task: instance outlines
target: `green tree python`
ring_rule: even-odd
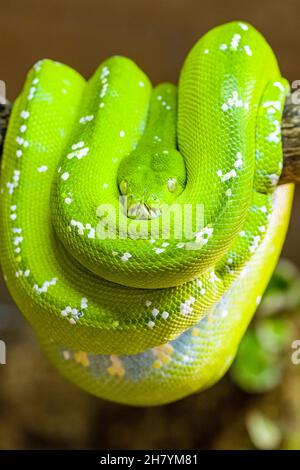
[[[289,85],[281,76],[274,53],[260,33],[245,22],[232,22],[212,29],[199,40],[188,55],[181,71],[178,88],[169,82],[153,87],[149,79],[133,61],[117,55],[103,62],[88,81],[70,67],[51,60],[38,61],[30,71],[22,91],[14,104],[5,140],[1,172],[1,231],[0,258],[5,280],[14,300],[33,328],[47,357],[64,376],[82,388],[100,397],[130,405],[154,405],[168,403],[210,386],[223,376],[233,360],[239,343],[254,313],[275,266],[286,234],[293,195],[293,185],[276,186],[282,167],[281,116]]]

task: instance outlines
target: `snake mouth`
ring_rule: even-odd
[[[127,210],[127,214],[128,218],[145,220],[150,219],[154,219],[160,216],[162,211],[158,208],[160,207],[149,206],[148,204],[144,203],[134,203],[129,206]]]

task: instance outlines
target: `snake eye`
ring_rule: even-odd
[[[123,195],[126,195],[128,190],[128,184],[127,179],[126,181],[125,179],[121,181],[119,185],[120,191]]]
[[[170,178],[167,183],[168,189],[170,192],[174,192],[176,190],[177,186],[177,182],[176,178]]]

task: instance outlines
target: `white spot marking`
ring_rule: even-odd
[[[152,314],[155,319],[159,313],[159,310],[157,308],[153,308],[152,313]]]
[[[279,88],[283,93],[285,90],[285,89],[283,85],[278,81],[277,81],[273,83],[273,86]]]
[[[23,118],[25,121],[30,115],[29,111],[25,110],[23,110],[22,112],[21,110],[20,117]]]
[[[164,252],[166,250],[162,248],[154,248],[153,250],[157,253],[155,254],[160,254]]]
[[[48,169],[49,168],[45,165],[42,166],[37,168],[37,171],[42,173],[47,171]]]
[[[249,29],[247,24],[243,23],[239,22],[241,23],[238,23],[241,28],[245,31]]]
[[[133,254],[126,252],[122,255],[121,259],[123,262],[127,262],[132,256],[132,255]]]
[[[234,35],[231,41],[231,47],[233,50],[237,50],[238,48],[239,43],[241,38],[241,35],[239,34],[234,34]]]
[[[64,181],[68,180],[69,176],[70,176],[68,172],[64,172],[61,176],[61,177]]]
[[[244,48],[245,51],[248,56],[252,56],[253,54],[253,53],[249,45],[245,45]]]

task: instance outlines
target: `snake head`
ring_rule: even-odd
[[[162,207],[173,203],[185,187],[186,173],[184,162],[182,157],[176,149],[163,149],[152,151],[138,149],[133,152],[121,162],[118,172],[118,183],[120,194],[126,198],[126,203],[127,217],[135,219],[153,219],[161,215]]]

